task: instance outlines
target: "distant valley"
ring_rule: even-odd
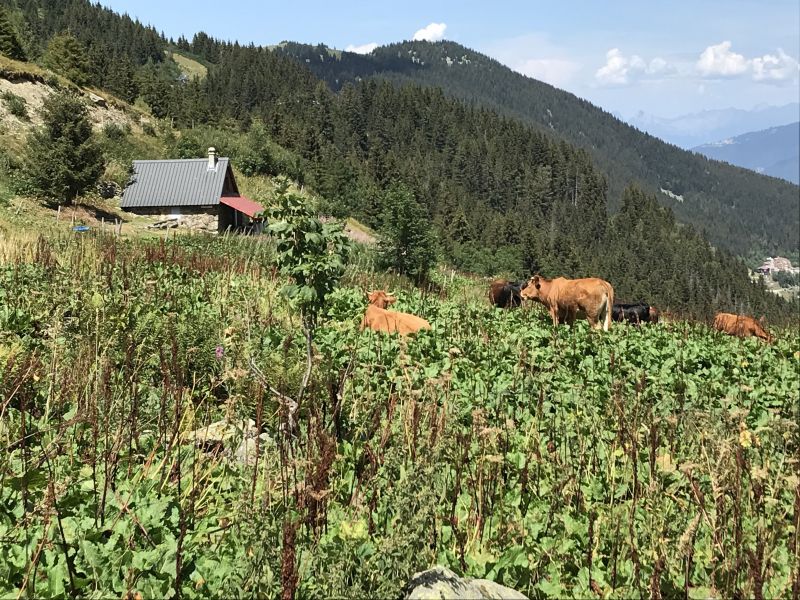
[[[710,158],[753,170],[759,173],[788,180],[796,184],[800,183],[800,121],[791,124],[748,133],[716,142],[698,146],[692,149]]]

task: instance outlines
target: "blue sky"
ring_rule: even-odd
[[[800,2],[796,0],[679,0],[655,2],[644,0],[564,0],[504,2],[474,1],[333,2],[313,0],[273,2],[247,0],[101,0],[104,5],[153,25],[169,37],[190,36],[201,30],[217,38],[267,45],[284,40],[325,44],[342,49],[366,50],[373,44],[384,44],[415,37],[452,40],[494,57],[515,70],[565,89],[610,111],[629,116],[640,111],[666,118],[699,111],[732,107],[745,109],[800,101]]]

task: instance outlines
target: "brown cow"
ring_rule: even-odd
[[[423,329],[431,329],[430,323],[426,320],[411,314],[386,310],[388,306],[395,302],[396,298],[382,290],[378,290],[366,293],[369,303],[361,323],[360,331],[368,327],[378,332],[398,333],[402,335],[407,335]]]
[[[771,335],[765,331],[761,324],[753,318],[749,316],[720,312],[715,317],[713,324],[713,328],[728,334],[742,338],[753,336],[771,343],[773,339]]]
[[[614,293],[612,286],[607,282],[599,278],[569,279],[562,278],[548,279],[536,274],[521,293],[522,298],[539,302],[549,309],[554,326],[565,322],[571,325],[577,316],[586,317],[593,328],[601,328],[606,332],[610,327]]]
[[[649,317],[650,323],[655,324],[657,324],[659,320],[660,313],[659,313],[658,309],[651,305],[649,308]]]

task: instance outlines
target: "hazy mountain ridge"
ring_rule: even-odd
[[[675,195],[659,194],[659,202],[673,210],[679,219],[705,232],[712,243],[729,249],[738,254],[783,252],[794,253],[800,243],[799,205],[796,190],[790,183],[763,177],[749,171],[714,162],[661,140],[622,121],[610,113],[572,94],[515,72],[493,59],[453,42],[406,42],[378,47],[366,56],[342,51],[338,56],[320,50],[326,47],[289,43],[275,50],[299,61],[336,91],[349,83],[371,78],[385,79],[396,84],[411,83],[442,88],[448,95],[528,123],[571,144],[588,150],[597,164],[608,176],[610,207],[617,208],[625,185],[638,181],[654,193],[665,188]]]
[[[701,145],[691,149],[710,158],[750,169],[763,174],[785,179],[796,184],[800,184],[800,121],[791,124],[748,133],[716,142]]]
[[[748,110],[733,108],[702,111],[670,118],[666,118],[648,114],[642,111],[628,118],[618,115],[620,119],[637,128],[666,141],[686,149],[693,149],[712,140],[722,140],[757,131],[788,124],[800,120],[800,104],[793,103],[780,106],[763,106]]]

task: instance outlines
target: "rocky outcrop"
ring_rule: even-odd
[[[438,566],[415,574],[406,586],[406,600],[457,600],[494,599],[527,600],[526,596],[515,590],[485,579],[461,578],[445,567]]]

